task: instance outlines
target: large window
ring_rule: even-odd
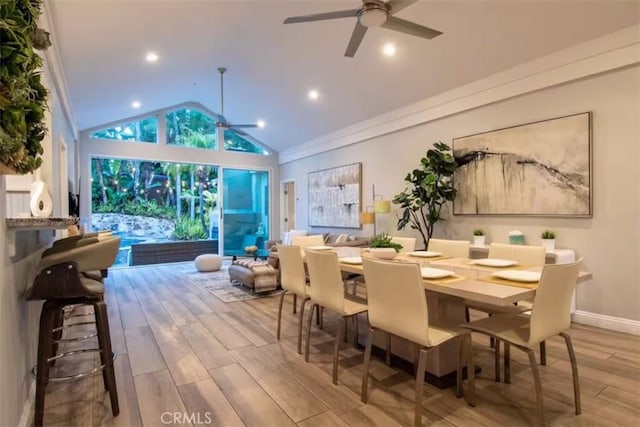
[[[166,113],[166,140],[168,145],[176,145],[197,148],[214,149],[217,147],[216,136],[216,123],[212,118],[199,110],[186,108]]]
[[[139,121],[126,123],[122,125],[106,129],[101,130],[91,133],[90,137],[104,139],[112,140],[131,141],[142,142],[157,143],[157,138],[158,120],[156,116],[143,119]]]
[[[224,130],[224,149],[228,151],[244,152],[264,155],[268,155],[271,153],[269,151],[255,144],[244,137],[237,132],[229,129]]]
[[[121,246],[116,265],[131,265],[131,245],[159,242],[194,240],[214,240],[217,248],[219,214],[218,199],[218,166],[117,159],[105,159],[93,158],[92,163],[92,229],[97,230],[110,229],[122,238]]]
[[[224,168],[223,177],[224,192],[223,197],[224,255],[233,255],[244,254],[244,247],[254,245],[263,250],[269,235],[269,177],[268,172],[263,171],[230,169]]]

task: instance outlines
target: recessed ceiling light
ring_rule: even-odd
[[[265,121],[261,120],[258,120],[257,125],[260,128],[264,128],[266,124]]]
[[[396,53],[396,48],[394,44],[390,43],[386,43],[383,47],[382,52],[383,50],[384,55],[389,56],[394,56]]]
[[[159,58],[157,54],[154,52],[148,52],[145,57],[146,61],[152,63],[156,62]]]
[[[138,101],[133,101],[131,105],[133,107],[131,108],[137,109],[141,107],[141,103]]]
[[[319,97],[319,93],[317,90],[313,89],[309,91],[308,94],[309,99],[313,100],[317,100]]]

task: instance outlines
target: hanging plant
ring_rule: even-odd
[[[45,117],[48,91],[41,82],[41,73],[42,59],[33,49],[45,49],[51,45],[48,33],[36,26],[40,15],[42,0],[0,0],[0,85],[0,162],[21,175],[40,168],[43,150],[41,143],[47,132]]]

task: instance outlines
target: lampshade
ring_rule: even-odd
[[[360,215],[360,223],[363,224],[375,224],[375,213],[373,212],[361,212]]]
[[[374,203],[374,212],[377,213],[390,213],[391,207],[391,202],[388,200],[376,200]]]

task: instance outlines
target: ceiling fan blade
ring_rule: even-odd
[[[357,21],[355,26],[350,40],[345,53],[345,57],[354,57],[354,56],[362,41],[367,31],[367,27],[361,25],[359,21]]]
[[[418,1],[416,0],[390,0],[387,4],[387,5],[390,9],[390,14],[393,15],[398,12],[407,7]]]
[[[392,16],[390,16],[384,24],[380,25],[384,28],[400,32],[427,39],[431,39],[442,34],[442,32],[426,27],[420,25],[413,22]]]
[[[307,22],[326,20],[338,19],[343,18],[356,17],[360,9],[355,9],[351,10],[347,10],[331,12],[300,16],[287,18],[284,20],[284,24],[300,23]]]
[[[233,124],[229,126],[233,129],[240,128],[256,128],[260,127],[256,124]]]
[[[241,136],[248,136],[248,134],[239,128],[235,127],[238,125],[231,125],[228,129],[233,131],[237,134]]]

